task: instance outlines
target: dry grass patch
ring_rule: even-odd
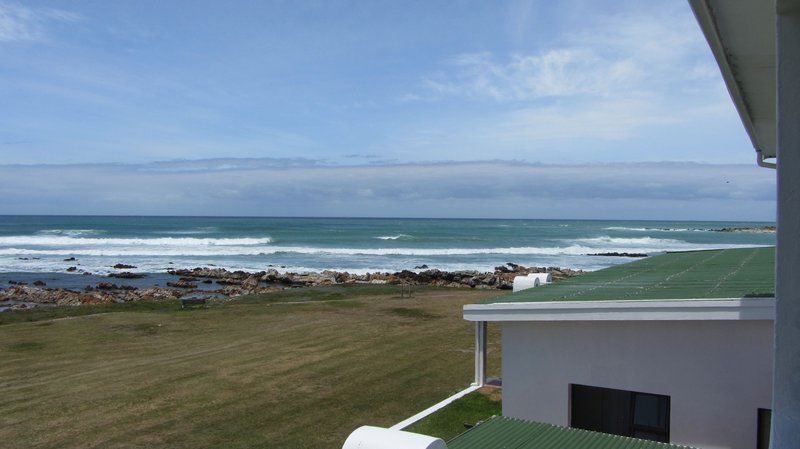
[[[461,318],[463,304],[479,301],[497,292],[469,290],[419,290],[413,298],[399,298],[395,288],[369,288],[354,288],[299,291],[257,297],[187,312],[172,306],[148,306],[143,310],[103,308],[101,314],[49,320],[41,313],[35,317],[18,316],[0,328],[0,394],[0,440],[6,448],[338,448],[351,430],[362,424],[392,425],[468,385],[471,379],[473,326]],[[491,367],[499,367],[498,351],[492,351]],[[499,345],[499,336],[492,335],[492,347]]]

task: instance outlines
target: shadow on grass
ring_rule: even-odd
[[[273,302],[301,302],[324,301],[334,301],[366,296],[400,296],[399,286],[391,285],[356,284],[354,285],[339,285],[290,288],[279,291],[246,295],[236,298],[233,302],[241,304]]]
[[[26,310],[13,310],[0,313],[0,325],[24,322],[34,322],[61,318],[92,315],[103,313],[126,312],[180,312],[180,302],[176,300],[169,301],[140,301],[124,303],[71,306],[63,306],[45,307]],[[43,322],[37,325],[48,325]]]
[[[423,309],[419,308],[397,307],[390,309],[390,312],[395,315],[407,318],[424,319],[429,319],[442,318],[438,315],[432,314]]]
[[[8,346],[8,350],[14,352],[26,352],[37,351],[41,350],[45,347],[45,343],[30,341],[25,341],[12,344]]]

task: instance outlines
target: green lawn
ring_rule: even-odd
[[[363,423],[388,427],[467,386],[472,378],[473,325],[461,319],[461,305],[486,299],[497,292],[482,290],[422,289],[412,298],[399,298],[394,286],[298,289],[182,312],[176,303],[116,305],[0,314],[0,442],[4,448],[339,448],[349,432]],[[492,328],[490,374],[499,374],[499,336]]]
[[[477,423],[502,414],[501,390],[493,387],[486,387],[463,397],[450,404],[446,407],[404,429],[404,430],[438,437],[446,441],[459,435],[468,429],[465,425],[473,426]]]

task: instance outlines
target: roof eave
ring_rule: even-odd
[[[775,298],[743,299],[732,298],[727,299],[627,300],[605,301],[561,301],[473,304],[464,306],[464,320],[471,321],[504,322],[511,321],[546,322],[561,321],[690,321],[743,320],[775,320]]]
[[[775,158],[777,153],[777,110],[776,101],[777,85],[776,66],[777,58],[775,34],[775,3],[758,0],[688,0],[696,18],[713,54],[740,119],[756,151],[758,164],[765,167],[775,167],[763,160]]]
[[[756,151],[762,151],[762,147],[759,143],[757,134],[746,102],[740,86],[736,79],[728,56],[725,50],[719,30],[712,11],[705,0],[688,0],[696,18],[717,62],[729,94],[734,103],[740,118]]]

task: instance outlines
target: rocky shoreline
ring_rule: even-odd
[[[167,283],[166,287],[155,286],[140,288],[101,281],[94,286],[88,286],[81,291],[62,288],[47,288],[44,283],[30,286],[22,282],[9,281],[9,287],[0,290],[0,310],[18,310],[46,306],[74,306],[88,304],[122,303],[136,301],[164,301],[195,297],[224,300],[247,294],[264,293],[290,288],[315,286],[356,284],[421,285],[455,288],[511,289],[514,277],[534,273],[551,273],[555,280],[581,275],[584,271],[553,267],[527,267],[512,263],[496,267],[493,272],[465,271],[442,271],[435,269],[420,271],[405,270],[392,273],[387,272],[362,274],[334,271],[302,273],[287,272],[281,273],[274,269],[258,272],[231,271],[220,268],[199,267],[192,269],[178,269],[168,270],[169,274],[180,277],[177,281]],[[124,273],[139,277],[147,276],[139,273]],[[126,278],[118,274],[108,276],[112,278]],[[200,283],[205,288],[199,289]]]
[[[776,226],[760,226],[758,227],[738,227],[726,228],[712,229],[713,232],[732,233],[776,233]]]

